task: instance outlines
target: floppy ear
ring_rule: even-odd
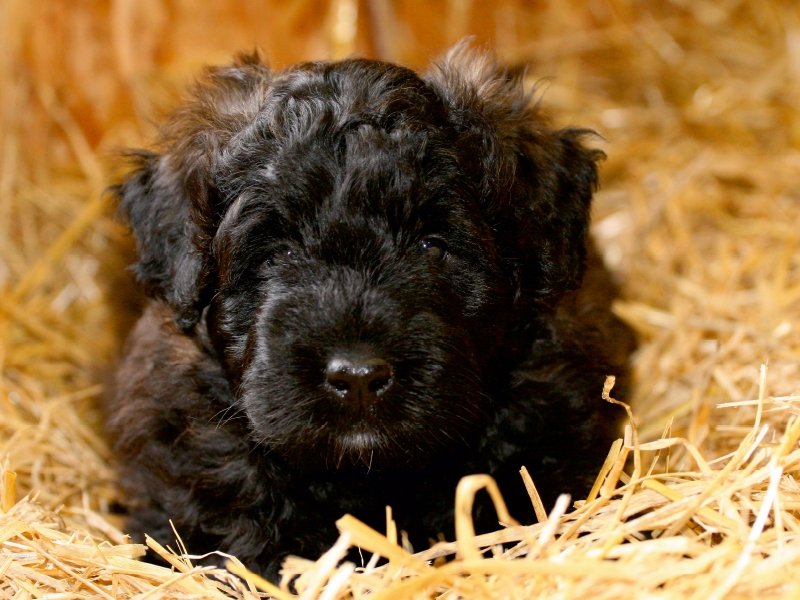
[[[217,184],[217,175],[225,148],[235,134],[241,131],[257,114],[265,97],[270,77],[268,68],[262,64],[258,54],[238,56],[232,66],[209,69],[195,87],[189,100],[169,117],[161,131],[158,145],[155,151],[135,151],[128,154],[134,169],[121,184],[112,188],[120,201],[120,212],[130,225],[137,242],[139,261],[132,267],[135,277],[149,295],[163,301],[173,309],[176,322],[183,330],[189,330],[199,321],[203,308],[209,301],[216,279],[216,268],[211,245],[224,206]]]
[[[467,40],[456,45],[425,79],[443,99],[452,120],[461,131],[462,155],[471,170],[477,171],[485,213],[497,235],[497,242],[516,286],[516,303],[526,305],[552,306],[568,291],[579,287],[583,273],[592,194],[598,181],[596,161],[605,156],[602,151],[585,148],[581,141],[592,131],[576,129],[552,129],[522,85],[522,73],[501,69],[491,55],[471,49]]]

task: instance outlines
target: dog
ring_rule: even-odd
[[[554,128],[523,89],[521,73],[500,67],[490,54],[460,44],[422,75],[396,64],[364,59],[304,63],[273,73],[256,54],[239,56],[232,65],[208,69],[186,102],[168,117],[154,149],[132,153],[133,168],[114,190],[136,240],[139,258],[132,271],[152,300],[131,335],[117,378],[107,427],[119,460],[132,534],[166,543],[175,538],[170,520],[191,553],[232,553],[259,573],[274,578],[287,554],[316,557],[336,539],[335,520],[347,512],[382,530],[387,506],[417,549],[440,536],[453,538],[455,485],[466,474],[489,473],[497,480],[514,517],[532,523],[535,514],[518,472],[526,465],[547,504],[559,493],[586,494],[619,428],[621,410],[600,400],[605,376],[618,375],[617,396],[624,397],[631,335],[609,312],[615,289],[587,235],[600,151],[584,145],[590,130]],[[486,495],[477,498],[473,517],[479,531],[497,530],[497,518]]]

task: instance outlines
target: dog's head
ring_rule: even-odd
[[[272,74],[255,56],[240,57],[232,66],[210,70],[189,101],[167,121],[157,151],[137,153],[137,168],[118,189],[122,209],[136,236],[140,258],[133,270],[150,294],[172,307],[178,325],[189,333],[203,317],[238,401],[249,419],[255,439],[299,464],[331,467],[359,462],[396,465],[416,464],[438,448],[455,445],[484,418],[490,398],[488,386],[512,367],[495,358],[510,336],[536,314],[547,314],[563,294],[580,283],[597,153],[581,146],[582,130],[551,130],[523,91],[520,79],[497,67],[490,59],[461,45],[423,77],[401,66],[360,59],[331,63],[308,63]]]

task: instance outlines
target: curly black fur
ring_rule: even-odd
[[[116,190],[139,247],[135,276],[154,299],[135,329],[121,371],[109,421],[132,511],[130,530],[169,542],[171,518],[191,553],[224,550],[271,577],[289,552],[314,558],[335,539],[334,521],[346,512],[382,529],[387,504],[414,544],[423,547],[440,532],[452,537],[454,487],[461,476],[488,472],[497,479],[514,515],[530,522],[534,513],[517,471],[525,464],[549,503],[559,492],[585,493],[617,432],[618,413],[599,399],[606,374],[624,375],[630,335],[607,310],[614,288],[595,256],[585,288],[576,294],[585,271],[590,203],[601,153],[583,146],[584,130],[551,128],[523,90],[520,79],[462,44],[424,76],[397,65],[362,59],[304,64],[273,73],[255,56],[240,56],[233,65],[209,70],[188,101],[168,119],[156,150],[135,153],[135,170]],[[476,504],[476,524],[485,530],[496,529],[496,518],[485,498]],[[617,356],[600,345],[601,330],[619,339]]]

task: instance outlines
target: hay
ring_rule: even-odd
[[[107,529],[108,537],[120,537],[119,543],[113,544],[106,540],[100,541],[79,528],[70,527],[60,514],[47,510],[27,498],[4,510],[0,520],[0,591],[4,598],[44,598],[50,600],[68,600],[85,597],[100,597],[111,600],[122,597],[154,598],[211,598],[248,600],[257,596],[238,579],[223,570],[194,567],[189,559],[181,558],[148,539],[148,545],[172,564],[172,569],[135,560],[145,554],[145,546],[129,543],[117,530]],[[87,522],[102,523],[103,519],[87,509],[81,513]],[[13,480],[6,469],[4,473],[4,492],[9,490],[8,484]]]
[[[570,499],[562,495],[546,521],[532,526],[509,526],[499,532],[475,537],[469,514],[475,492],[489,483],[474,475],[462,481],[456,499],[457,543],[442,543],[414,556],[393,542],[347,515],[337,522],[342,537],[328,554],[315,563],[294,559],[287,561],[285,578],[300,574],[296,584],[300,594],[315,598],[326,582],[326,597],[337,598],[482,597],[579,597],[614,598],[634,596],[667,598],[794,597],[800,586],[792,567],[800,556],[800,549],[793,541],[800,529],[796,515],[800,491],[794,477],[800,468],[800,419],[792,419],[776,443],[763,445],[769,427],[753,428],[726,465],[714,468],[684,439],[669,438],[642,445],[626,443],[612,449],[610,467],[598,481],[598,496],[565,515]],[[641,455],[676,447],[686,447],[698,460],[694,471],[625,477],[618,488],[628,453],[636,454],[636,464],[641,466]],[[351,563],[337,564],[351,545],[387,558],[389,565],[356,570]],[[430,560],[452,554],[456,559],[436,566]],[[509,519],[504,506],[496,500],[501,522]],[[247,572],[233,568],[247,578]]]
[[[595,127],[608,141],[598,141],[607,152],[593,231],[623,289],[614,311],[639,332],[641,345],[634,359],[637,384],[632,403],[637,425],[613,446],[590,497],[538,508],[539,524],[518,528],[508,514],[497,533],[472,538],[467,511],[479,479],[466,482],[457,500],[460,538],[414,555],[403,547],[389,514],[386,536],[343,516],[340,541],[317,562],[292,557],[284,566],[303,598],[518,597],[796,597],[800,564],[800,419],[800,152],[800,13],[795,3],[770,0],[555,3],[332,1],[322,11],[311,2],[231,2],[198,12],[189,3],[131,2],[65,4],[6,0],[0,6],[0,459],[3,465],[0,525],[0,589],[4,598],[148,597],[255,597],[255,590],[222,572],[193,567],[190,559],[171,556],[171,570],[134,561],[144,548],[127,542],[116,506],[115,472],[95,407],[125,330],[127,288],[121,282],[131,242],[114,222],[100,192],[108,175],[102,158],[112,147],[137,144],[149,136],[150,121],[203,62],[216,62],[257,41],[279,64],[355,50],[419,65],[467,32],[492,41],[509,61],[531,61],[531,74],[555,76],[543,100],[558,122]],[[352,544],[364,551],[366,566],[339,562]],[[268,590],[278,599],[291,596],[285,586]],[[536,507],[535,481],[524,480]]]

